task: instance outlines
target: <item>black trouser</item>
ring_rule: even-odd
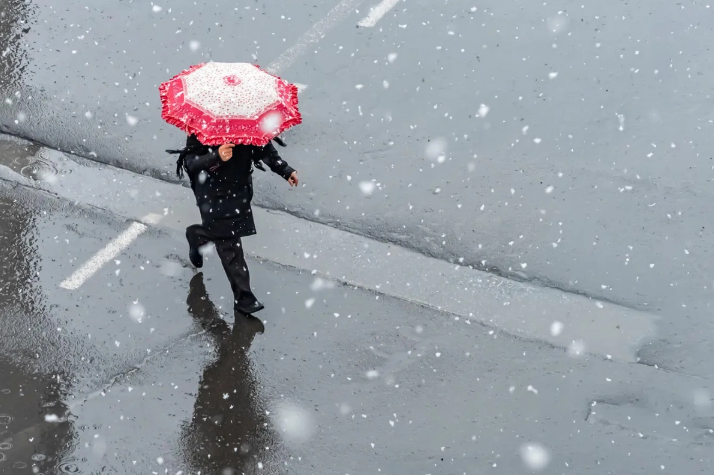
[[[193,225],[187,228],[186,234],[191,248],[197,249],[209,243],[213,243],[220,259],[234,295],[234,307],[243,307],[253,305],[257,300],[250,287],[250,277],[248,267],[245,258],[241,240],[239,236],[223,237],[215,235],[201,225]]]

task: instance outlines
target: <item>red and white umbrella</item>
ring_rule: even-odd
[[[176,126],[188,134],[195,134],[203,145],[218,145],[229,143],[263,146],[287,129],[302,122],[298,107],[297,87],[251,64],[245,63],[224,63],[210,62],[193,66],[160,86],[162,106],[162,118],[168,123]]]

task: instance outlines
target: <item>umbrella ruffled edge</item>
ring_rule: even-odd
[[[285,82],[288,84],[289,94],[288,100],[293,110],[291,111],[294,115],[292,118],[284,122],[281,126],[277,134],[273,138],[278,136],[288,129],[294,126],[298,125],[302,123],[302,118],[301,114],[298,109],[298,90],[297,85]],[[277,78],[281,80],[281,78]]]
[[[292,118],[284,122],[279,129],[278,133],[264,143],[260,144],[251,144],[253,145],[264,146],[274,138],[278,136],[290,128],[302,123],[302,116],[298,108],[298,89],[296,85],[289,82],[277,75],[269,72],[259,66],[254,64],[255,67],[285,83],[288,87],[288,102],[291,107],[291,113],[294,114]]]
[[[169,116],[169,105],[168,90],[171,83],[189,74],[202,67],[208,63],[200,63],[195,65],[194,65],[171,78],[171,79],[161,84],[159,88],[160,97],[162,105],[162,111],[161,115],[163,120],[167,122],[168,124],[173,125],[187,133],[189,132],[184,126],[186,125],[179,119]]]

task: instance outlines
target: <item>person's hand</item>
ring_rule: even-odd
[[[235,146],[235,144],[228,143],[228,144],[221,145],[218,150],[218,153],[221,160],[225,162],[231,159],[232,158],[233,150],[232,150]]]
[[[288,183],[293,187],[297,187],[298,185],[298,180],[297,171],[294,171],[290,176],[288,179]]]

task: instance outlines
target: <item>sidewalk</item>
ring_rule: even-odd
[[[656,321],[653,315],[557,290],[519,283],[465,267],[434,259],[385,243],[375,241],[327,226],[302,220],[286,214],[254,207],[254,212],[258,230],[258,236],[246,240],[245,245],[249,254],[281,265],[309,271],[338,281],[467,318],[527,339],[540,340],[559,347],[580,349],[609,358],[633,362],[639,347],[656,334]],[[161,217],[157,226],[181,231],[199,220],[190,189],[47,149],[40,149],[45,169],[59,169],[59,175],[50,174],[40,182],[25,178],[0,164],[0,177],[48,191],[70,201],[108,210],[119,216],[141,221],[151,214]],[[7,136],[1,137],[7,149],[14,141],[20,149],[24,142]],[[275,178],[258,172],[255,177],[258,182]],[[560,332],[552,330],[554,325],[563,327]]]

